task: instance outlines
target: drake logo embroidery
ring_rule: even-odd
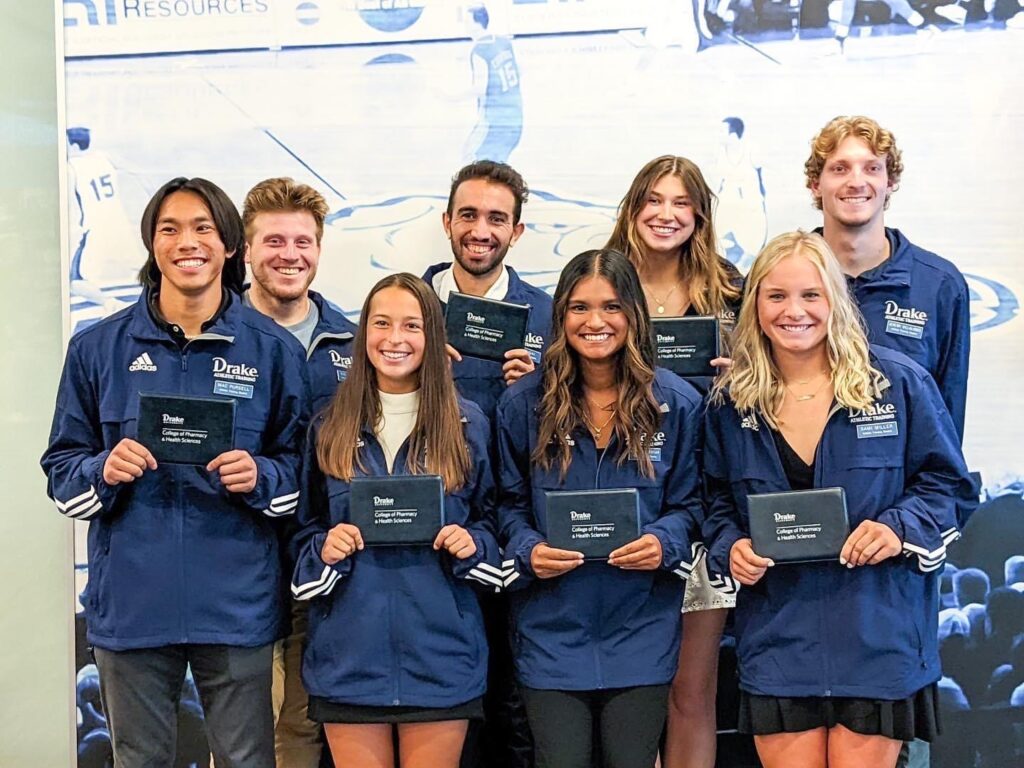
[[[894,300],[888,300],[885,304],[884,313],[886,321],[886,333],[922,340],[925,327],[928,321],[928,313],[914,308],[902,308]]]
[[[351,367],[353,358],[350,356],[344,356],[335,350],[330,350],[330,358],[333,366],[339,368],[347,369]]]
[[[849,417],[850,423],[856,425],[857,439],[897,436],[899,434],[896,405],[892,403],[875,402],[864,409],[851,409]]]
[[[237,364],[231,363],[222,357],[213,357],[214,393],[237,398],[252,399],[254,395],[254,385],[258,378],[259,373],[256,367],[243,363]]]
[[[249,383],[255,383],[258,377],[258,368],[243,363],[237,364],[229,363],[224,357],[213,357],[213,374],[215,378],[238,381]]]
[[[525,338],[524,345],[535,364],[540,364],[542,357],[542,353],[544,342],[544,338],[540,335],[528,331]]]

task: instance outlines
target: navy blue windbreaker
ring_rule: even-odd
[[[490,424],[475,404],[459,399],[472,462],[472,474],[465,486],[445,496],[445,520],[465,527],[473,537],[478,551],[463,561],[428,547],[369,547],[333,565],[325,565],[320,554],[329,529],[349,519],[349,483],[321,472],[316,457],[316,443],[324,415],[317,416],[310,431],[304,462],[304,496],[299,512],[300,529],[291,548],[299,553],[292,580],[292,597],[311,602],[308,633],[302,672],[303,683],[311,695],[353,705],[451,707],[482,695],[486,686],[487,648],[480,608],[471,584],[476,583],[495,592],[501,585],[500,555],[494,533],[494,478],[489,456]],[[389,474],[383,450],[372,431],[365,429],[361,438],[366,473],[356,470],[359,476],[383,476]],[[392,474],[407,474],[407,441],[396,454]]]
[[[462,396],[477,403],[488,417],[493,420],[498,399],[507,387],[502,372],[502,363],[465,356],[462,361],[453,363],[453,373],[456,385]],[[507,267],[509,275],[509,286],[504,301],[531,306],[525,346],[536,366],[540,366],[542,355],[547,346],[551,327],[552,299],[546,292],[523,281],[511,267]],[[432,265],[422,277],[431,286],[435,274],[451,267],[451,262]]]
[[[318,293],[309,290],[309,296],[319,310],[319,322],[314,330],[307,354],[312,395],[312,413],[319,413],[331,400],[339,383],[345,379],[352,362],[352,348],[357,326],[331,305]]]
[[[505,583],[510,592],[512,646],[517,677],[524,686],[541,689],[584,690],[664,684],[672,679],[677,667],[683,585],[700,550],[699,535],[703,512],[699,491],[699,470],[696,458],[701,426],[701,398],[691,386],[671,372],[657,368],[653,394],[661,405],[662,421],[658,432],[646,443],[656,474],[650,479],[640,473],[633,459],[618,466],[616,438],[601,452],[585,428],[572,433],[572,461],[564,481],[557,466],[544,472],[530,458],[536,446],[538,427],[536,410],[540,396],[541,372],[533,372],[514,384],[499,401],[497,419],[500,500],[499,509],[500,539],[504,544]],[[661,569],[653,571],[629,571],[592,561],[553,579],[537,579],[530,566],[532,549],[543,540],[545,491],[637,487],[640,499],[641,532],[657,535],[664,551]]]
[[[787,697],[854,697],[896,700],[905,698],[941,677],[937,648],[938,581],[948,545],[958,537],[957,507],[971,512],[976,504],[956,431],[933,380],[921,367],[899,352],[872,346],[872,363],[890,382],[878,400],[863,413],[836,409],[830,415],[816,453],[814,486],[845,488],[851,531],[866,519],[886,524],[902,539],[904,553],[875,565],[850,569],[836,562],[772,566],[756,585],[739,589],[735,614],[741,688],[754,694]],[[708,512],[704,527],[709,573],[724,575],[728,589],[738,586],[729,577],[729,553],[735,541],[748,536],[747,498],[750,494],[791,490],[768,426],[755,414],[740,415],[730,402],[707,410],[704,457]]]
[[[865,319],[869,338],[872,343],[901,351],[927,370],[935,380],[962,442],[964,429],[970,347],[970,313],[968,288],[962,274],[951,262],[909,242],[899,230],[886,228],[891,248],[891,257],[874,269],[847,281]]]
[[[248,308],[234,295],[215,322],[182,348],[153,320],[145,292],[136,304],[75,335],[69,344],[48,446],[42,458],[50,495],[61,513],[74,520],[88,520],[89,582],[82,600],[86,613],[89,642],[104,649],[122,650],[188,643],[258,646],[277,639],[285,628],[284,597],[275,519],[294,514],[298,504],[300,449],[308,421],[308,381],[300,345],[273,321]],[[250,452],[259,468],[256,488],[246,495],[227,492],[216,473],[194,466],[163,464],[133,482],[109,486],[103,481],[102,468],[111,450],[124,437],[136,439],[139,392],[232,398],[236,401],[235,447]]]

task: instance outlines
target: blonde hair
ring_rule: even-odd
[[[800,256],[811,262],[819,272],[830,309],[827,322],[826,345],[829,372],[836,402],[846,409],[865,409],[879,396],[885,380],[881,372],[871,366],[868,343],[862,317],[849,293],[846,281],[838,262],[821,235],[799,230],[777,236],[767,243],[755,260],[747,277],[744,299],[733,338],[732,366],[717,379],[712,390],[712,402],[721,403],[727,395],[741,414],[757,413],[772,428],[779,428],[776,416],[781,408],[785,394],[785,385],[773,357],[771,343],[761,329],[758,312],[758,292],[764,279],[783,259]]]
[[[811,143],[811,154],[805,162],[806,187],[811,190],[818,182],[828,158],[843,140],[852,136],[860,139],[866,143],[874,155],[885,158],[886,169],[890,189],[887,193],[884,205],[887,209],[891,194],[897,190],[903,169],[902,154],[896,145],[895,136],[872,119],[864,116],[840,116],[831,120],[814,138]],[[813,195],[815,208],[822,209],[821,199]]]
[[[713,219],[713,208],[715,197],[697,165],[684,157],[665,155],[648,162],[637,174],[620,204],[616,222],[605,248],[618,251],[626,255],[637,270],[642,269],[645,249],[637,229],[637,218],[646,205],[652,189],[664,176],[673,176],[679,180],[690,199],[695,219],[695,231],[682,246],[679,261],[679,278],[686,286],[690,302],[700,315],[716,315],[729,308],[729,303],[739,298],[740,291],[732,282],[732,275],[719,254]]]
[[[254,222],[257,215],[267,212],[308,212],[314,219],[316,231],[316,241],[318,246],[322,239],[324,224],[329,208],[323,196],[315,189],[305,184],[297,183],[289,177],[277,177],[261,181],[248,192],[244,201],[242,217],[246,241],[251,243],[255,233]]]

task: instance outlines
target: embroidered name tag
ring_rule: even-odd
[[[924,327],[892,319],[888,319],[886,325],[886,332],[890,334],[917,339],[923,339]]]
[[[648,450],[649,457],[652,462],[660,462],[662,459],[662,450],[660,447],[654,448],[653,447]]]
[[[254,394],[254,386],[250,384],[244,384],[220,380],[216,380],[213,390],[215,394],[247,399],[252,399]]]
[[[862,439],[883,437],[898,436],[898,425],[896,421],[888,421],[886,422],[881,422],[857,424],[857,438]]]
[[[342,368],[336,369],[337,381],[342,382],[346,380],[348,371]]]

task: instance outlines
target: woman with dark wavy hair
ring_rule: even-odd
[[[624,252],[636,268],[655,317],[717,316],[722,324],[724,349],[740,306],[742,278],[736,268],[719,254],[713,218],[714,196],[697,164],[685,158],[666,154],[650,161],[638,172],[621,203],[617,220],[607,246]],[[716,749],[716,718],[715,705],[719,646],[729,608],[735,606],[735,597],[718,591],[709,579],[702,560],[688,583],[683,605],[683,636],[677,673],[671,690],[665,755],[665,768],[714,768]],[[704,394],[712,384],[710,376],[686,379]],[[712,364],[727,367],[729,358],[717,358]]]
[[[699,439],[700,397],[692,387],[670,372],[656,369],[647,304],[635,270],[623,253],[595,249],[575,256],[564,268],[555,292],[552,337],[541,368],[510,387],[499,402],[497,417],[501,501],[499,519],[505,547],[505,583],[510,589],[515,664],[535,742],[538,768],[591,766],[593,744],[599,738],[605,766],[616,768],[651,768],[666,715],[668,687],[676,668],[682,583],[692,567],[692,549],[702,516],[695,456]],[[602,560],[585,562],[583,553],[549,545],[546,492],[600,490],[635,487],[639,501],[639,535]]]

